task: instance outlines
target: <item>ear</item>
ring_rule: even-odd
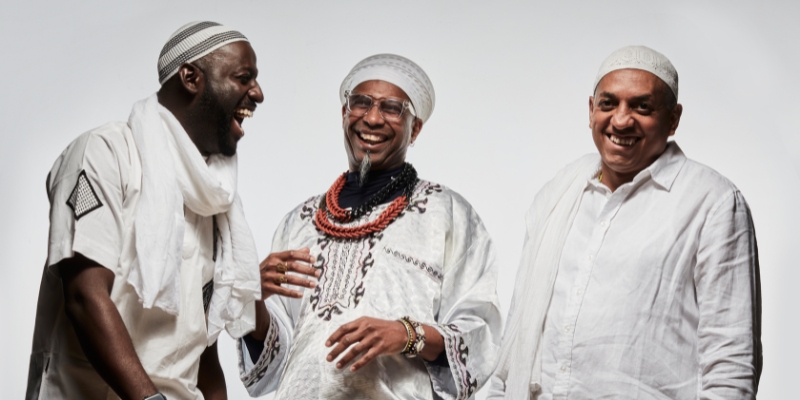
[[[594,100],[593,96],[590,96],[589,99],[589,128],[592,129],[593,123],[593,116]]]
[[[412,125],[411,139],[410,143],[414,143],[416,141],[417,137],[420,133],[423,126],[423,121],[419,118],[415,118],[413,122],[412,121],[413,127]]]
[[[679,125],[680,119],[682,115],[682,104],[677,104],[671,112],[670,117],[670,131],[669,136],[673,136],[675,133]]]
[[[196,95],[203,92],[205,81],[204,72],[194,65],[189,63],[184,63],[179,68],[177,74],[183,88],[192,95]]]

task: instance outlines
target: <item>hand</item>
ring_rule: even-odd
[[[408,333],[404,325],[399,321],[392,321],[366,317],[362,317],[343,325],[332,334],[325,343],[326,347],[336,345],[325,359],[330,363],[350,346],[350,350],[336,364],[336,368],[341,369],[362,353],[361,358],[350,367],[350,371],[354,372],[360,369],[379,355],[390,355],[399,354],[406,346],[408,342]]]
[[[320,275],[319,271],[309,265],[314,262],[314,258],[310,254],[310,249],[305,248],[298,250],[290,250],[271,254],[260,263],[262,294],[262,301],[274,294],[289,297],[299,298],[302,297],[302,292],[289,289],[283,286],[280,280],[284,280],[283,284],[287,284],[312,288],[316,287],[316,282],[287,272],[292,272],[316,278]],[[286,272],[281,272],[279,268],[279,263]]]

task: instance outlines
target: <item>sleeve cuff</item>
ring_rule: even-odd
[[[477,391],[478,385],[477,380],[472,377],[467,365],[469,350],[457,326],[452,324],[432,326],[443,336],[445,350],[443,355],[432,362],[424,362],[430,374],[434,389],[439,396],[448,399],[464,400],[469,398]]]
[[[250,349],[257,350],[253,348],[248,348],[243,338],[238,341],[239,350],[240,378],[246,387],[249,387],[264,377],[268,371],[270,366],[280,352],[281,346],[279,338],[280,330],[277,319],[270,314],[270,325],[263,344],[263,349],[255,362],[251,361],[253,357],[250,354]]]

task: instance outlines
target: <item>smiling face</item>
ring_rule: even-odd
[[[237,143],[244,135],[243,120],[252,116],[257,104],[263,102],[263,94],[256,80],[258,72],[255,53],[249,43],[240,41],[221,47],[202,59],[195,62],[205,76],[205,81],[194,107],[188,110],[193,131],[198,132],[196,143],[202,154],[222,154],[230,157],[236,153]]]
[[[383,170],[401,166],[404,162],[408,146],[416,139],[422,127],[422,121],[412,115],[409,110],[405,110],[400,120],[396,122],[384,120],[376,104],[367,113],[360,117],[351,116],[346,107],[342,107],[344,136],[350,170],[358,171],[360,164],[368,149],[370,153],[371,170]],[[352,94],[362,94],[371,96],[376,100],[391,98],[410,100],[405,92],[398,87],[388,82],[377,80],[369,80],[361,83],[352,90]]]
[[[595,95],[589,98],[590,123],[593,139],[602,159],[603,181],[613,190],[620,185],[631,181],[635,175],[653,163],[664,152],[669,137],[675,134],[681,116],[682,106],[669,104],[671,92],[668,86],[656,76],[648,72],[634,69],[621,69],[607,74],[599,83],[595,91]]]

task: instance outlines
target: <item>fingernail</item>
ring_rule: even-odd
[[[320,271],[316,271],[315,274],[315,275],[318,279],[321,275],[321,272]]]
[[[342,364],[341,363],[337,363],[336,365],[336,369],[337,368],[341,369],[342,368]]]
[[[331,360],[332,362],[332,355],[331,357],[330,355],[326,357],[326,360],[330,362]]]
[[[356,369],[354,366],[350,368],[350,370],[351,372],[355,372],[356,370]]]
[[[330,347],[331,346],[331,342],[330,341],[326,341],[325,344],[326,347]]]
[[[315,288],[317,286],[315,282],[311,282],[310,284],[310,288]]]

